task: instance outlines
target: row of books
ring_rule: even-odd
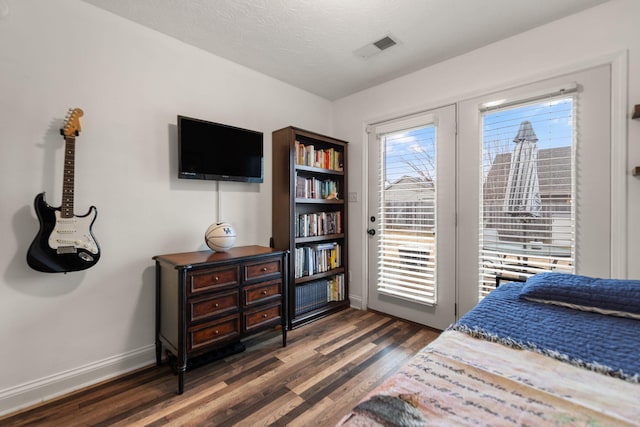
[[[325,272],[342,266],[342,250],[341,245],[336,242],[326,242],[324,243],[312,244],[296,247],[295,252],[295,277],[297,278]]]
[[[345,274],[339,274],[328,279],[328,293],[327,300],[328,302],[337,301],[343,301],[345,298]]]
[[[321,199],[338,199],[338,182],[329,179],[325,180],[321,180],[315,177],[307,178],[300,176],[296,176],[296,198]]]
[[[337,211],[335,212],[322,212],[303,214],[299,214],[295,219],[295,237],[311,237],[342,233],[342,211]]]
[[[343,166],[342,153],[333,148],[325,149],[316,149],[314,145],[306,145],[298,141],[295,142],[296,152],[296,164],[338,171],[343,171]]]
[[[345,298],[344,274],[340,274],[331,278],[314,281],[297,286],[295,290],[295,316],[323,306],[332,301],[343,301]]]

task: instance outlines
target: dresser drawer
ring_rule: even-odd
[[[239,285],[239,272],[237,264],[228,266],[209,269],[194,270],[187,273],[187,293],[191,295],[222,289]]]
[[[244,332],[251,332],[252,330],[259,329],[263,327],[271,326],[281,324],[282,320],[282,304],[277,304],[244,312]]]
[[[188,309],[187,318],[189,322],[193,322],[205,320],[213,317],[238,311],[239,305],[239,293],[235,290],[216,293],[198,298],[190,299],[188,303]]]
[[[256,284],[243,287],[242,291],[244,307],[247,307],[268,302],[274,300],[280,300],[282,297],[282,283],[281,278],[269,281],[263,282]]]
[[[240,329],[239,314],[235,314],[215,321],[192,327],[188,329],[187,346],[187,351],[197,350],[204,347],[220,342],[240,337]]]
[[[254,263],[245,263],[245,280],[249,281],[250,280],[259,279],[265,277],[271,276],[275,274],[281,274],[282,270],[282,260],[279,256],[278,258],[271,258]]]

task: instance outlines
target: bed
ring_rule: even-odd
[[[506,283],[489,294],[472,310],[451,326],[388,379],[370,393],[341,420],[340,426],[524,426],[640,426],[640,281],[600,279],[562,273],[542,273],[530,278],[524,283]]]

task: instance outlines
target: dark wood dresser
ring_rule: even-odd
[[[184,378],[188,360],[222,349],[240,341],[244,337],[266,329],[281,326],[283,346],[286,346],[287,319],[288,252],[259,246],[234,247],[225,252],[201,251],[153,256],[156,264],[156,363],[161,364],[163,346],[167,352],[168,357],[173,358],[178,376],[178,394],[182,394],[184,387]]]

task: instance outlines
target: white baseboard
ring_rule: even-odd
[[[0,416],[8,414],[19,410],[66,394],[71,392],[123,374],[155,363],[155,344],[147,346],[76,368],[3,390],[0,390]]]
[[[361,297],[355,296],[357,297],[351,296],[349,296],[350,304],[351,307],[357,309],[362,310],[367,308],[363,306],[363,301]]]

